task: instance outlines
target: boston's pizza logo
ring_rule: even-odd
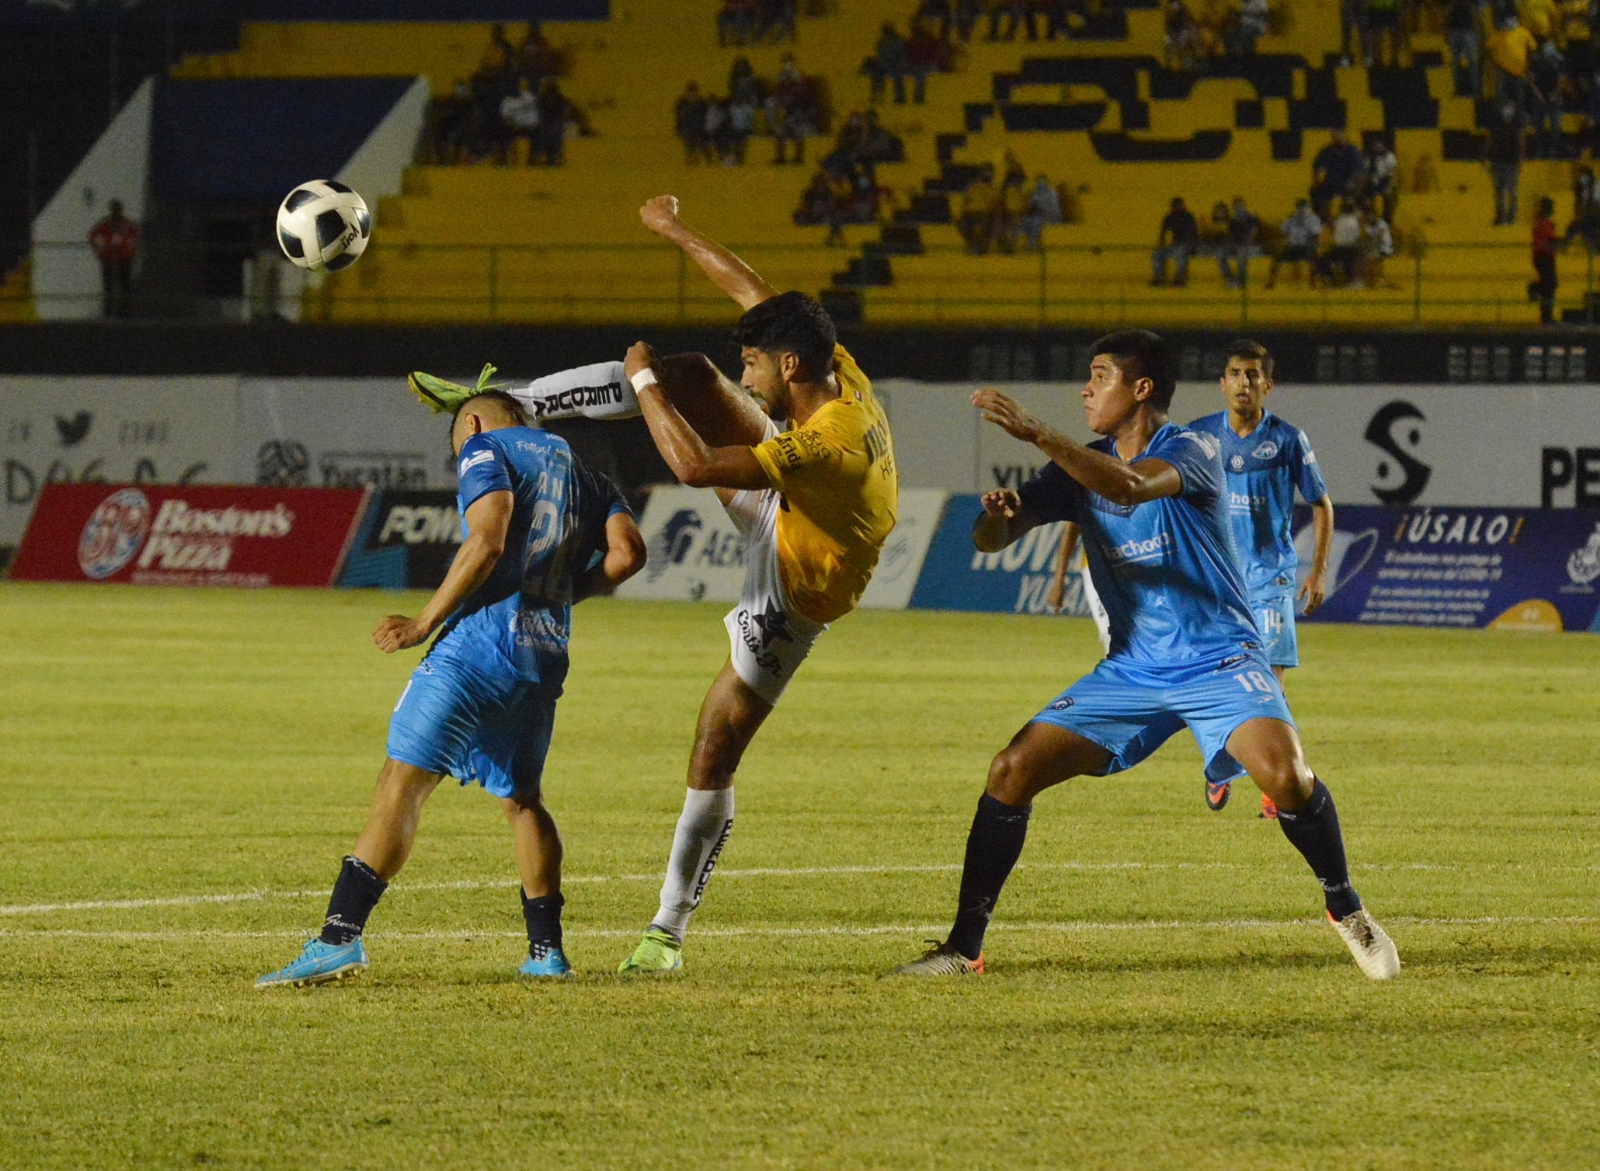
[[[114,493],[99,504],[86,523],[80,537],[78,552],[80,566],[87,577],[97,580],[112,576],[130,562],[143,543],[151,525],[151,506],[145,494],[134,488],[124,488]]]

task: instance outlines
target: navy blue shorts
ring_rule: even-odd
[[[1108,750],[1112,760],[1101,776],[1123,771],[1146,759],[1181,728],[1188,725],[1205,759],[1207,779],[1217,784],[1246,774],[1226,751],[1227,740],[1238,727],[1254,718],[1269,717],[1294,725],[1286,699],[1263,654],[1245,652],[1218,661],[1156,671],[1117,658],[1108,658],[1046,706],[1033,720],[1068,729]]]
[[[386,753],[390,758],[431,772],[455,776],[464,784],[476,782],[494,796],[536,800],[551,738],[559,688],[514,678],[486,675],[458,662],[429,655],[415,670],[392,713]]]

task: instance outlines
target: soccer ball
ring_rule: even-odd
[[[286,256],[296,265],[314,271],[338,271],[352,265],[360,256],[369,242],[371,231],[371,216],[361,196],[344,184],[333,180],[315,180],[297,186],[283,201],[277,214],[277,232],[280,245]]]

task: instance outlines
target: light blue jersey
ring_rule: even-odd
[[[605,549],[604,526],[611,513],[627,508],[613,484],[576,461],[566,440],[546,431],[517,427],[493,430],[471,437],[463,444],[458,457],[458,505],[463,517],[474,502],[493,491],[511,491],[514,501],[506,546],[487,582],[465,600],[446,621],[430,653],[467,660],[481,671],[560,688],[567,674],[571,600],[576,579],[586,571],[593,551]]]
[[[514,506],[505,547],[489,578],[451,614],[402,694],[390,722],[388,754],[391,759],[481,785],[496,797],[536,798],[553,726],[555,707],[567,673],[571,602],[577,581],[606,548],[605,525],[612,514],[628,508],[614,484],[575,459],[566,441],[548,432],[516,427],[485,432],[467,440],[460,451],[458,505],[463,514],[488,492],[511,491]]]
[[[1328,490],[1308,438],[1300,429],[1267,411],[1252,433],[1241,438],[1233,431],[1226,411],[1195,420],[1189,428],[1215,437],[1220,443],[1223,469],[1227,484],[1229,517],[1247,588],[1253,600],[1294,592],[1297,562],[1293,539],[1292,517],[1296,490],[1308,505],[1326,496]]]
[[[1020,489],[1023,513],[1036,521],[1071,520],[1079,525],[1093,583],[1108,613],[1111,657],[1156,670],[1217,660],[1260,645],[1232,543],[1217,439],[1168,423],[1161,426],[1137,460],[1155,458],[1171,464],[1183,478],[1181,494],[1132,506],[1120,506],[1082,487],[1055,464],[1048,464]],[[1089,445],[1096,451],[1116,456],[1113,440],[1106,438]]]

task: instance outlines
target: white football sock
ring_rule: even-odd
[[[620,419],[638,416],[640,411],[633,387],[625,376],[623,362],[613,361],[572,368],[543,377],[526,384],[506,386],[505,391],[528,408],[536,421],[582,417],[597,419]]]
[[[682,938],[731,831],[734,817],[734,791],[731,787],[720,790],[687,790],[683,812],[677,825],[666,875],[660,895],[660,910],[652,924]]]

